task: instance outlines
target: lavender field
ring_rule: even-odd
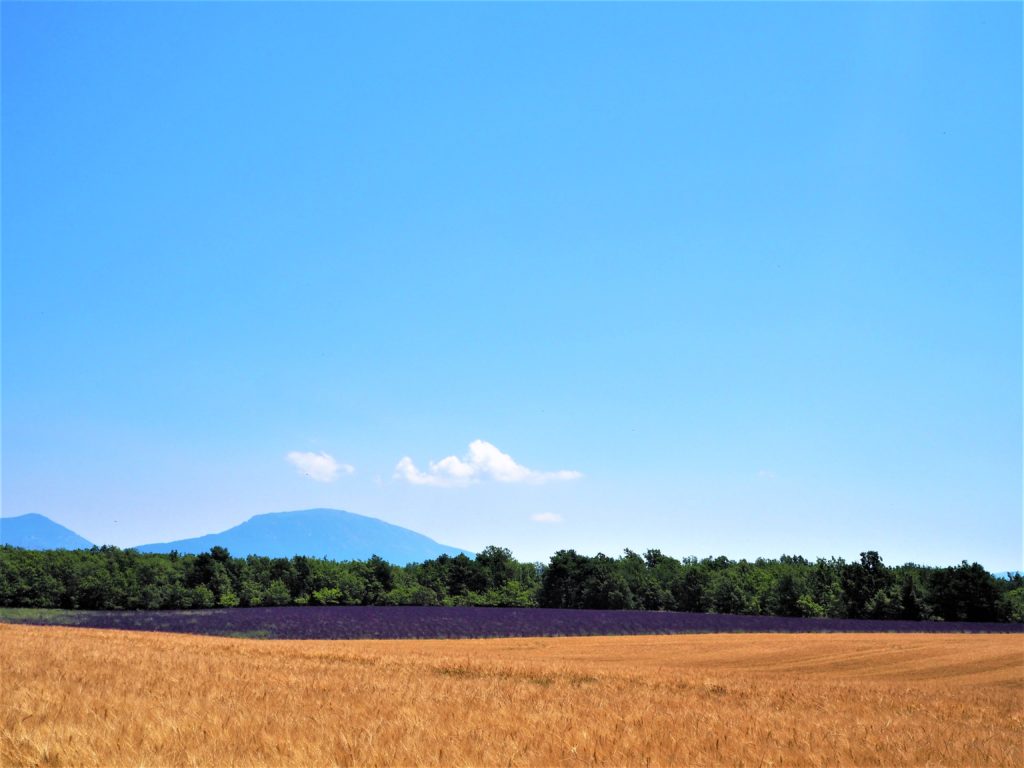
[[[463,607],[293,606],[184,611],[80,611],[0,608],[0,621],[46,625],[55,624],[85,627],[276,639],[371,639],[525,637],[760,632],[788,633],[873,632],[928,633],[947,632],[970,633],[1024,633],[1023,624],[925,621],[897,621],[799,618],[673,612]]]

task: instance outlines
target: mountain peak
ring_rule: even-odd
[[[308,509],[275,512],[261,513],[253,516],[248,520],[253,520],[259,518],[290,516],[294,518],[308,518],[312,519],[316,518],[325,519],[337,518],[348,516],[372,518],[343,510],[332,508],[312,508]]]
[[[93,547],[92,543],[65,527],[40,514],[30,513],[18,516],[0,518],[0,544],[37,550],[56,549],[85,549]]]
[[[459,549],[443,545],[414,531],[373,518],[337,509],[314,508],[310,509],[258,514],[238,525],[221,532],[189,539],[143,545],[135,548],[142,552],[165,552],[198,553],[207,551],[214,546],[224,547],[236,556],[259,555],[271,557],[289,557],[300,555],[337,560],[365,560],[375,554],[394,564],[405,564],[434,558],[442,554],[472,554]]]

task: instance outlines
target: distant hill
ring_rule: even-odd
[[[373,518],[335,509],[312,509],[258,515],[239,525],[222,532],[194,538],[134,547],[141,552],[165,553],[175,550],[183,554],[207,552],[213,546],[225,547],[234,556],[260,555],[272,557],[287,557],[301,555],[339,560],[365,560],[375,554],[391,563],[399,565],[431,559],[443,554],[456,555],[462,553],[472,556],[469,552],[440,544],[422,534]]]
[[[92,543],[65,527],[54,522],[45,516],[37,514],[27,514],[19,516],[0,518],[0,543],[33,550],[62,549],[87,549],[93,547]]]

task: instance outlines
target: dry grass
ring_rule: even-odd
[[[944,765],[1024,765],[1024,637],[1009,635],[727,635],[436,641],[263,641],[51,627],[0,625],[0,762],[4,765],[198,766],[463,765]]]

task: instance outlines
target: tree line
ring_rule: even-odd
[[[0,549],[0,607],[127,610],[299,605],[458,605],[559,608],[658,610],[807,617],[1024,622],[1024,578],[997,579],[977,563],[938,568],[910,564],[888,567],[876,551],[865,552],[853,563],[839,558],[808,560],[799,556],[735,561],[724,557],[675,559],[653,548],[642,555],[627,549],[621,557],[587,556],[570,549],[556,552],[547,564],[518,562],[507,549],[490,546],[475,556],[446,556],[398,567],[375,556],[368,560],[343,562],[300,556],[290,558],[234,557],[221,546],[201,554],[152,554],[110,547],[75,550],[32,551],[3,545]]]

